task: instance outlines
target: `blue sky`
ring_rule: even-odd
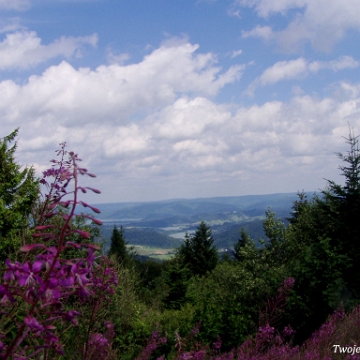
[[[33,164],[39,174],[48,167],[59,142],[66,141],[69,149],[79,153],[87,167],[98,176],[92,184],[102,190],[102,195],[90,199],[95,202],[148,201],[183,197],[188,198],[319,190],[326,185],[324,178],[342,182],[335,153],[348,151],[343,138],[349,134],[349,124],[357,134],[360,129],[360,56],[359,51],[360,9],[356,0],[141,0],[0,0],[0,95],[1,137],[20,127],[18,161],[22,164]]]

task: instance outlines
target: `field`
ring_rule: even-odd
[[[148,257],[161,260],[167,260],[171,259],[174,255],[174,249],[166,249],[140,245],[132,245],[133,249],[135,250],[138,255],[148,256]]]

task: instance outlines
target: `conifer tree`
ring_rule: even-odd
[[[285,234],[284,241],[277,242],[280,254],[287,264],[288,271],[296,279],[294,294],[291,298],[291,315],[289,322],[297,328],[297,341],[302,341],[317,327],[324,322],[327,316],[341,304],[347,309],[358,303],[360,299],[360,224],[359,220],[360,208],[360,160],[359,137],[350,132],[349,136],[345,139],[350,148],[346,154],[338,153],[337,155],[345,164],[339,167],[345,180],[343,185],[327,179],[327,187],[320,196],[316,196],[309,200],[305,194],[299,194],[300,200],[294,203],[292,216]]]
[[[244,228],[241,228],[240,235],[240,237],[234,247],[233,255],[237,261],[243,261],[249,258],[253,258],[256,257],[257,251],[254,241],[253,241]]]
[[[187,266],[193,275],[204,275],[208,272],[211,272],[217,265],[219,258],[217,250],[213,244],[214,240],[210,228],[203,220],[198,227],[194,235],[186,237],[182,245],[178,251],[178,255],[185,266]]]
[[[111,238],[111,244],[110,249],[108,255],[111,256],[115,256],[118,262],[124,263],[128,261],[129,255],[126,247],[127,243],[125,240],[124,231],[123,227],[121,226],[119,230],[114,224],[114,226]]]
[[[10,147],[10,143],[14,142],[18,134],[18,128],[11,133],[0,140],[0,260],[5,260],[14,249],[18,248],[20,240],[29,224],[29,216],[34,205],[39,195],[39,187],[32,167],[24,167],[22,170],[20,165],[15,162],[15,153],[17,146],[16,142]]]
[[[180,262],[178,257],[176,257],[168,262],[166,272],[166,284],[168,285],[169,289],[168,293],[163,300],[165,308],[179,310],[186,301],[186,295],[188,284],[190,277],[189,269]]]
[[[345,166],[340,166],[341,173],[345,179],[345,185],[340,185],[328,180],[328,185],[327,189],[323,191],[324,197],[322,204],[322,212],[326,220],[326,225],[328,236],[332,238],[333,246],[338,248],[341,254],[345,255],[348,257],[344,279],[348,287],[356,298],[360,300],[360,201],[360,160],[359,137],[354,135],[351,130],[348,138],[345,139],[350,148],[347,154],[337,153],[338,157],[345,162]]]

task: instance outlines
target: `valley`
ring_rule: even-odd
[[[211,226],[215,244],[220,252],[231,250],[238,239],[241,227],[243,227],[258,244],[260,238],[265,238],[262,224],[265,217],[265,211],[269,208],[276,213],[277,217],[284,219],[289,216],[293,202],[297,197],[297,193],[281,193],[275,194],[229,197],[222,197],[191,199],[177,199],[154,202],[114,203],[97,205],[101,212],[98,217],[103,223],[101,232],[105,242],[105,251],[110,245],[111,234],[114,226],[123,227],[126,240],[130,246],[134,246],[139,255],[161,260],[170,258],[173,254],[173,250],[179,246],[187,233],[192,234],[200,222],[204,221]]]

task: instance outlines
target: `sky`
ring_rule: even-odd
[[[0,138],[7,135],[19,126],[17,160],[19,164],[33,166],[39,175],[50,166],[60,142],[66,141],[68,150],[79,154],[83,166],[98,177],[94,179],[83,178],[80,183],[101,189],[102,195],[89,195],[86,199],[96,203],[163,200],[167,199],[229,196],[306,191],[314,192],[325,188],[327,179],[343,183],[339,166],[343,165],[335,153],[349,151],[345,140],[351,128],[357,136],[360,132],[360,11],[357,0],[42,0],[0,0]]]

